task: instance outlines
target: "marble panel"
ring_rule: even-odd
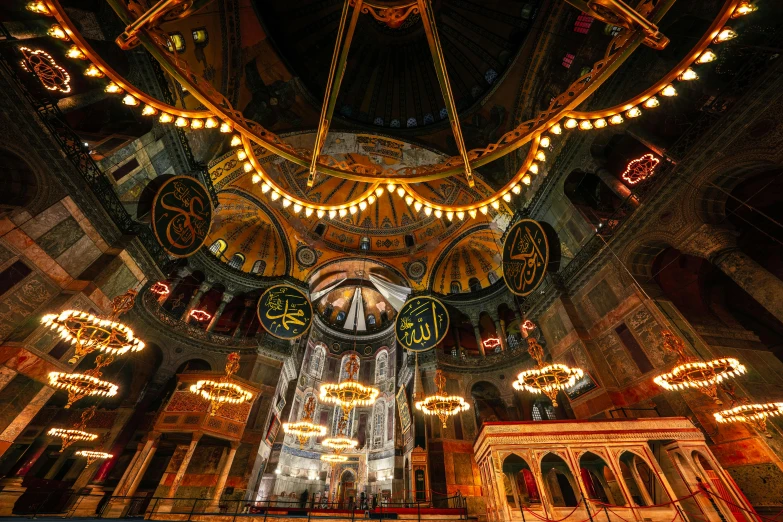
[[[568,333],[562,319],[559,314],[557,309],[555,309],[554,313],[550,316],[542,321],[542,329],[545,336],[550,345],[553,346],[563,339]]]
[[[621,385],[625,385],[641,375],[639,369],[631,358],[627,351],[614,333],[609,333],[598,339],[597,343],[616,381]]]
[[[742,490],[750,503],[755,506],[774,505],[780,505],[783,494],[783,473],[774,463],[767,463],[754,465],[725,468],[737,484],[742,484]]]
[[[31,239],[37,239],[57,225],[71,216],[68,210],[62,203],[58,202],[23,224],[20,227]]]
[[[4,406],[0,411],[0,432],[6,429],[27,406],[30,402],[43,387],[43,384],[35,381],[21,374],[17,374],[0,392],[0,401]]]
[[[97,247],[93,241],[87,236],[83,235],[80,239],[73,244],[55,260],[73,277],[77,278],[101,255],[101,251]]]
[[[39,325],[40,317],[35,316],[34,312],[55,295],[58,289],[42,274],[34,272],[4,295],[0,303],[0,338],[9,339],[10,334],[24,323],[28,335]],[[19,339],[21,335],[17,332],[13,339]]]
[[[85,233],[74,218],[69,216],[40,236],[37,241],[39,247],[51,257],[56,259],[75,243],[85,235]]]
[[[597,284],[588,292],[587,297],[595,310],[599,318],[606,316],[619,305],[619,300],[606,280],[602,280]]]

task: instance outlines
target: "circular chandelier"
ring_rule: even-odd
[[[299,441],[300,447],[304,445],[311,436],[324,436],[327,432],[327,427],[313,423],[313,419],[315,410],[315,401],[314,397],[310,396],[307,401],[304,407],[302,420],[292,423],[283,423],[283,429],[285,433],[295,435]]]
[[[103,460],[108,459],[113,457],[112,454],[100,451],[86,450],[80,450],[74,453],[76,456],[85,457],[87,460],[87,464],[88,466],[99,460]]]
[[[54,427],[48,430],[47,435],[54,437],[59,437],[62,441],[61,452],[76,442],[88,441],[89,442],[94,441],[98,438],[97,434],[92,433],[85,431],[87,423],[95,414],[96,407],[92,406],[81,413],[81,419],[79,423],[75,424],[73,428],[62,428]]]
[[[237,404],[249,402],[253,399],[254,395],[237,384],[230,382],[232,374],[238,370],[239,366],[239,354],[235,352],[228,355],[226,364],[224,377],[219,381],[205,380],[201,380],[190,386],[190,392],[199,395],[210,403],[210,416],[215,416],[220,408],[225,404]]]
[[[343,451],[356,448],[358,445],[358,440],[349,437],[343,433],[347,432],[347,414],[344,414],[338,423],[337,435],[324,439],[321,444],[333,450],[335,454],[339,454]]]
[[[62,339],[75,345],[75,353],[68,362],[72,364],[88,354],[98,350],[110,356],[121,355],[131,351],[135,352],[142,350],[145,346],[144,342],[135,337],[133,332],[128,326],[116,321],[117,316],[132,309],[137,292],[132,289],[124,294],[114,298],[112,303],[113,311],[108,317],[100,317],[84,311],[72,310],[67,310],[57,314],[48,314],[43,317],[41,322],[50,329],[58,333]]]
[[[448,418],[468,410],[471,407],[465,401],[463,397],[445,395],[445,389],[446,379],[441,370],[437,368],[434,380],[437,388],[437,394],[426,397],[422,400],[415,403],[415,408],[423,412],[428,415],[437,415],[441,421],[444,428],[446,428]]]
[[[348,461],[348,457],[344,455],[334,454],[325,454],[320,456],[320,460],[331,463],[340,463]]]
[[[714,413],[715,420],[720,423],[728,423],[741,422],[750,424],[768,437],[772,436],[767,430],[767,418],[783,415],[783,403],[778,402],[776,403],[754,404],[742,404],[738,406],[718,412]]]
[[[534,337],[528,337],[528,351],[537,363],[536,368],[519,373],[516,381],[513,382],[513,387],[518,390],[525,390],[537,394],[542,393],[550,399],[554,407],[558,406],[556,398],[560,390],[564,390],[574,385],[584,374],[582,369],[569,367],[563,364],[556,363],[545,365],[543,361],[543,349]]]
[[[326,383],[321,386],[319,399],[322,403],[338,405],[341,407],[345,415],[349,415],[353,408],[357,406],[368,406],[374,404],[380,393],[378,389],[373,387],[362,385],[356,378],[359,368],[359,361],[358,356],[352,354],[346,364],[347,378],[345,381],[338,383]]]
[[[654,378],[655,383],[668,390],[681,390],[687,388],[695,388],[708,396],[717,404],[723,404],[718,395],[718,385],[724,380],[746,373],[746,367],[734,358],[721,358],[705,361],[697,361],[687,355],[683,341],[668,330],[663,330],[661,334],[663,338],[663,349],[668,352],[676,354],[678,358],[678,364],[670,372],[659,375]]]
[[[118,386],[112,383],[99,379],[101,373],[96,369],[86,371],[84,374],[76,373],[49,372],[49,385],[55,388],[66,390],[68,393],[68,401],[64,408],[66,409],[70,408],[72,404],[83,398],[90,396],[114,397],[118,391]]]

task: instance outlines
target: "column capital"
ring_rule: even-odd
[[[703,224],[692,233],[681,241],[678,247],[683,253],[703,258],[712,261],[722,253],[737,249],[737,232],[732,229],[709,224]]]
[[[241,441],[237,440],[230,442],[230,448],[233,450],[239,449],[238,448],[241,443]]]
[[[203,435],[204,435],[203,432],[198,431],[200,432],[194,432],[192,435],[192,442],[199,442]]]
[[[234,295],[230,293],[226,292],[224,292],[221,296],[221,302],[225,304],[229,303],[234,299]]]
[[[209,281],[205,281],[200,284],[199,289],[198,291],[201,293],[205,293],[209,291],[212,287],[213,283]]]

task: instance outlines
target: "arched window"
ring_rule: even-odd
[[[180,32],[169,33],[169,38],[167,44],[168,50],[173,53],[174,52],[182,53],[185,49],[185,42],[184,38]]]
[[[193,41],[198,45],[206,45],[209,39],[208,34],[206,28],[201,28],[193,29],[192,32]]]
[[[368,326],[375,326],[376,324],[376,319],[374,315],[371,314],[366,317],[367,321],[366,321]]]
[[[461,293],[462,289],[461,285],[459,281],[452,281],[450,287],[450,292],[453,293]]]
[[[494,271],[490,271],[487,275],[489,283],[492,284],[493,284],[498,281],[498,277]]]
[[[261,260],[254,262],[252,269],[252,273],[260,275],[262,275],[265,270],[266,265],[265,261]]]
[[[227,247],[227,243],[222,239],[217,239],[219,240],[214,241],[210,247],[210,252],[215,255],[219,257],[225,251]]]
[[[348,377],[348,373],[346,368],[347,364],[350,359],[350,355],[347,354],[341,359],[340,381],[346,380]],[[354,378],[358,378],[359,374],[358,372],[361,367],[361,359],[357,358],[357,362],[359,366],[357,369],[357,374]]]
[[[482,289],[480,281],[476,278],[475,277],[469,279],[468,284],[471,291],[476,291]]]
[[[313,349],[309,365],[309,371],[311,375],[316,378],[321,378],[322,373],[324,364],[325,352],[325,345],[316,345]]]
[[[240,270],[244,263],[245,259],[243,255],[239,253],[235,253],[231,258],[228,263],[229,267],[234,268]]]
[[[364,251],[368,251],[370,248],[370,241],[368,237],[362,237],[361,241],[360,242],[360,249]]]
[[[330,433],[334,436],[339,433],[339,423],[342,418],[344,414],[343,409],[339,406],[335,406],[334,410],[332,426],[332,430]],[[353,434],[354,423],[356,411],[356,408],[353,408],[347,420],[347,425],[345,429],[341,434],[346,435],[351,438]]]
[[[385,404],[383,401],[379,401],[374,405],[373,416],[373,429],[372,431],[373,435],[372,440],[373,447],[378,448],[382,447],[384,439],[383,435],[385,431]]]
[[[335,319],[336,323],[341,323],[345,321],[346,319],[346,312],[344,311],[339,311]]]
[[[376,384],[387,378],[388,354],[384,351],[379,354],[376,359],[376,367],[375,378]]]

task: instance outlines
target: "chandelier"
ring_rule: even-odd
[[[283,428],[284,432],[290,434],[295,435],[299,442],[301,448],[308,439],[313,436],[322,436],[326,434],[327,430],[325,426],[319,425],[312,422],[315,410],[315,401],[314,397],[310,396],[307,401],[304,407],[302,420],[292,423],[284,423]]]
[[[687,388],[695,388],[708,396],[717,404],[723,404],[718,395],[718,385],[725,380],[745,373],[747,368],[734,358],[719,358],[707,361],[698,361],[687,355],[683,341],[668,330],[663,330],[661,334],[663,338],[663,347],[665,351],[676,354],[678,364],[670,372],[659,375],[654,378],[655,383],[668,390],[681,390]]]
[[[773,437],[767,430],[767,418],[777,416],[783,415],[783,403],[777,402],[778,403],[754,404],[743,404],[729,409],[714,413],[714,416],[717,422],[722,423],[744,422],[752,425],[761,432],[766,434],[767,437]]]
[[[80,450],[74,453],[76,456],[85,457],[87,460],[87,464],[88,466],[99,460],[102,460],[112,458],[113,456],[112,454],[100,451],[86,450]]]
[[[543,349],[534,337],[528,337],[528,351],[537,363],[536,368],[519,373],[516,381],[513,382],[513,387],[518,390],[526,390],[533,393],[543,393],[551,400],[554,407],[558,405],[556,399],[559,391],[564,390],[574,385],[584,374],[583,370],[579,368],[571,368],[565,365],[557,363],[545,365],[543,361]]]
[[[133,332],[130,328],[116,320],[119,315],[128,311],[133,307],[137,292],[132,289],[125,293],[114,298],[112,302],[113,312],[107,317],[100,317],[84,311],[72,310],[67,310],[57,314],[48,314],[43,317],[41,322],[50,329],[57,332],[63,340],[68,341],[75,345],[75,353],[68,362],[72,364],[88,354],[98,350],[111,356],[124,354],[130,351],[141,351],[145,345],[142,341],[135,337]]]
[[[94,441],[98,438],[97,434],[92,433],[85,431],[87,422],[95,415],[95,405],[83,412],[81,416],[81,421],[72,428],[51,428],[47,433],[49,436],[62,438],[62,445],[60,451],[61,452],[76,442],[89,441]]]
[[[428,415],[437,415],[445,429],[447,426],[447,421],[448,417],[466,411],[470,408],[469,404],[465,402],[464,398],[459,396],[447,396],[444,391],[446,379],[441,370],[437,368],[434,380],[437,388],[437,394],[426,397],[421,401],[415,402],[415,408],[423,412]]]
[[[343,451],[356,448],[358,445],[358,440],[349,437],[342,434],[347,431],[347,414],[344,414],[338,424],[337,435],[332,437],[327,438],[322,441],[322,445],[332,449],[335,454],[339,454]]]
[[[72,404],[86,397],[91,396],[114,397],[118,391],[118,386],[112,383],[99,379],[101,373],[98,368],[94,368],[85,372],[84,374],[76,373],[49,372],[49,385],[55,388],[63,389],[68,392],[68,401],[64,408],[66,409],[70,408]]]
[[[377,388],[362,385],[356,378],[359,370],[359,361],[358,356],[352,354],[346,364],[347,378],[345,381],[338,383],[327,383],[322,385],[320,389],[320,400],[322,403],[339,405],[347,416],[350,413],[355,406],[366,406],[374,404],[380,392]]]
[[[253,398],[253,394],[236,384],[230,382],[231,376],[239,369],[239,354],[235,352],[228,355],[226,364],[224,377],[219,381],[205,380],[201,380],[190,386],[190,392],[199,395],[210,402],[210,416],[215,416],[222,405],[226,404],[238,404],[246,402],[250,402]]]
[[[348,461],[348,457],[344,455],[334,454],[325,454],[320,456],[320,460],[331,463],[340,463]]]

